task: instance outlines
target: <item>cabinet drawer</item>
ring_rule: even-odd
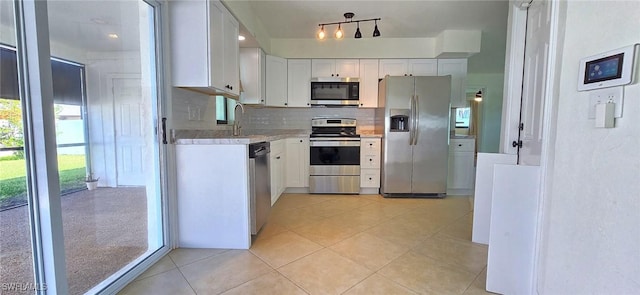
[[[381,147],[381,139],[377,138],[367,138],[365,139],[361,139],[361,153],[364,154],[376,154],[380,153]]]
[[[270,144],[270,151],[271,155],[283,153],[285,150],[285,144],[286,140],[284,139],[280,139],[282,140],[271,141]]]
[[[380,170],[378,169],[361,169],[361,180],[360,178],[361,187],[368,188],[376,188],[380,187]]]
[[[365,169],[372,168],[379,169],[380,167],[380,158],[379,154],[374,154],[376,155],[362,155],[361,158],[361,164],[360,162],[361,169]]]
[[[474,152],[475,150],[475,140],[473,139],[452,139],[450,142],[450,152]]]

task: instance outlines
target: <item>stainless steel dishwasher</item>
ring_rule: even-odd
[[[270,146],[270,142],[262,142],[249,145],[249,164],[250,200],[251,224],[251,231],[252,235],[256,235],[268,218],[271,209],[270,168],[270,159],[269,161]]]

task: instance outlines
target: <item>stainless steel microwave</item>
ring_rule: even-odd
[[[329,77],[325,78],[311,78],[311,106],[359,106],[359,82],[357,78],[348,78]]]

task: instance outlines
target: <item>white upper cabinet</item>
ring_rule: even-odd
[[[378,107],[378,71],[379,63],[378,59],[360,59],[359,64],[359,76],[360,86],[359,84],[360,91],[359,95],[360,107],[369,108],[374,108]]]
[[[414,76],[436,76],[438,72],[438,59],[410,59],[408,63],[408,74]]]
[[[379,59],[379,72],[378,77],[383,79],[386,75],[395,76],[403,76],[407,74],[408,60],[404,59]]]
[[[379,78],[383,78],[387,75],[394,76],[437,76],[437,59],[379,59]]]
[[[174,86],[179,87],[191,88],[208,93],[216,93],[223,92],[235,95],[239,94],[238,52],[239,50],[237,37],[239,28],[238,22],[222,4],[216,0],[207,1],[170,1],[170,27],[172,62],[172,77]]]
[[[287,60],[276,56],[267,55],[265,60],[266,62],[266,83],[265,87],[266,93],[266,99],[265,104],[268,106],[283,107],[287,106],[287,68]]]
[[[287,93],[288,101],[284,104],[289,107],[310,107],[310,90],[311,70],[312,64],[310,59],[288,59],[287,75],[288,76],[287,85],[288,90]]]
[[[438,62],[438,75],[441,76],[451,75],[452,86],[451,93],[451,107],[467,107],[468,105],[466,98],[466,86],[467,64],[467,59],[440,59]]]
[[[240,48],[240,82],[242,85],[242,92],[240,96],[240,102],[247,104],[264,104],[266,95],[266,57],[261,48]]]
[[[359,77],[359,59],[312,59],[312,77]]]

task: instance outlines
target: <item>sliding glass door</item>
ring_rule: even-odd
[[[23,113],[18,82],[17,57],[15,47],[17,34],[15,25],[13,1],[0,1],[0,149],[0,294],[33,294],[35,289],[34,266],[30,211],[32,204],[27,181],[27,164],[24,150]]]
[[[100,1],[46,1],[26,0],[18,2],[16,35],[21,37],[11,42],[6,35],[5,10],[9,1],[1,1],[2,31],[0,42],[16,56],[14,76],[8,79],[4,71],[7,59],[2,55],[3,75],[0,80],[15,81],[21,90],[10,98],[3,84],[3,95],[0,99],[0,128],[8,124],[3,118],[4,105],[16,105],[25,111],[21,123],[25,130],[2,128],[0,136],[22,139],[25,143],[12,146],[0,143],[1,153],[24,154],[22,165],[7,166],[6,155],[0,154],[1,174],[10,170],[12,183],[21,176],[25,196],[21,224],[11,208],[0,212],[2,240],[0,273],[4,281],[10,271],[13,281],[32,283],[31,293],[40,285],[50,293],[81,294],[116,290],[126,280],[168,251],[164,199],[164,147],[159,138],[159,122],[163,112],[158,69],[160,64],[157,26],[160,6],[140,0]],[[7,249],[5,233],[20,232],[27,238],[25,242]],[[0,174],[4,203],[7,180]],[[4,265],[13,268],[5,272]],[[30,53],[21,55],[21,49]]]

